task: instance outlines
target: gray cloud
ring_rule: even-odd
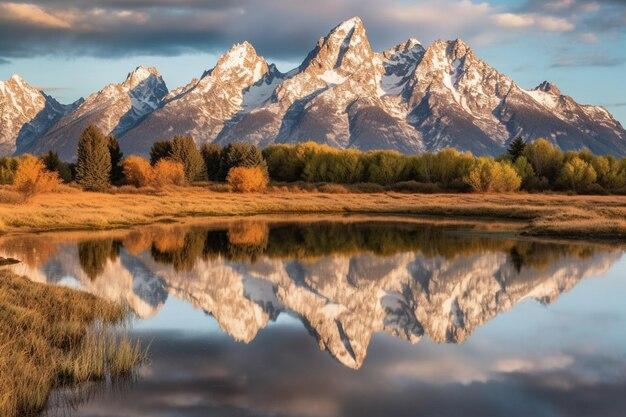
[[[586,416],[615,417],[626,407],[624,394],[626,365],[622,356],[609,356],[596,352],[551,356],[540,349],[531,354],[520,354],[514,346],[493,344],[492,349],[476,350],[470,346],[451,349],[426,343],[415,346],[393,342],[383,337],[376,340],[364,367],[357,371],[347,369],[319,350],[302,328],[283,329],[267,328],[249,346],[221,337],[184,335],[179,333],[146,333],[144,345],[150,344],[151,367],[136,383],[120,391],[96,395],[72,414],[84,416],[124,416],[128,417],[181,415],[198,417],[223,415],[256,416],[262,415],[328,417],[351,416],[381,417],[386,416],[463,416],[471,417],[504,415],[515,417]]]
[[[11,63],[11,61],[7,59],[0,57],[0,65],[7,65]]]
[[[605,53],[597,53],[595,54],[585,55],[565,56],[559,57],[551,64],[550,68],[577,67],[611,67],[618,66],[624,63],[624,58],[612,57]]]
[[[364,17],[373,45],[378,49],[387,48],[413,35],[426,43],[438,38],[462,37],[473,43],[487,43],[516,36],[522,33],[575,33],[585,42],[593,43],[601,30],[620,30],[620,23],[626,16],[624,2],[615,1],[559,0],[545,1],[529,0],[519,8],[509,9],[476,0],[425,0],[420,2],[364,0],[318,0],[314,2],[296,2],[289,0],[266,0],[261,3],[250,0],[96,0],[88,2],[73,0],[17,1],[0,3],[0,57],[20,57],[52,54],[59,55],[113,57],[141,54],[167,56],[191,52],[221,52],[235,42],[249,39],[262,54],[278,59],[301,58],[314,44],[318,37],[342,20],[357,15]],[[618,8],[625,13],[599,13],[597,8]]]

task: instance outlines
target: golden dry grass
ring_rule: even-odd
[[[126,312],[121,307],[76,290],[35,283],[5,270],[0,270],[0,415],[8,417],[31,415],[42,409],[46,404],[50,391],[56,386],[63,383],[73,383],[102,378],[107,374],[114,376],[127,373],[143,359],[143,354],[138,346],[123,338],[118,338],[108,330],[108,326],[123,320]]]
[[[111,193],[85,192],[68,188],[58,193],[37,195],[27,204],[0,204],[0,232],[121,228],[127,226],[160,222],[179,222],[192,217],[225,216],[239,216],[261,214],[315,214],[350,213],[428,215],[447,217],[465,217],[489,219],[512,219],[526,221],[524,233],[579,238],[626,239],[626,196],[577,196],[542,194],[416,194],[392,192],[376,193],[352,193],[294,192],[290,190],[273,190],[266,193],[239,193],[217,192],[200,187],[177,187],[157,193],[126,193],[121,190]]]

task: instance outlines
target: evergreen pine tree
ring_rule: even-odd
[[[171,157],[171,141],[156,141],[152,146],[150,150],[150,164],[154,166],[159,160]]]
[[[76,168],[76,180],[85,190],[101,190],[108,187],[111,170],[111,157],[109,151],[107,139],[97,127],[90,125],[82,133],[78,144]]]
[[[56,152],[50,151],[40,157],[46,169],[51,172],[57,172],[59,176],[63,181],[67,183],[72,180],[72,174],[69,165],[61,160]]]
[[[514,163],[522,154],[526,146],[526,144],[521,136],[517,136],[510,144],[507,152],[511,158]]]
[[[257,147],[251,144],[243,143],[232,143],[223,148],[220,154],[220,180],[225,180],[229,170],[234,167],[260,167],[265,170],[267,170],[267,165],[262,154]]]
[[[216,144],[210,143],[202,146],[201,151],[204,161],[206,174],[209,181],[219,181],[220,163],[220,147]]]
[[[177,136],[172,139],[170,157],[174,160],[180,162],[184,165],[185,177],[188,182],[204,180],[206,176],[203,157],[196,146],[195,142],[191,136]]]
[[[120,185],[123,181],[124,177],[122,165],[123,154],[121,150],[118,142],[116,138],[112,136],[107,137],[108,143],[108,148],[111,160],[111,165],[110,182],[115,185]]]

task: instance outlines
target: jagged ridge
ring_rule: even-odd
[[[531,90],[524,89],[477,57],[472,49],[462,40],[436,41],[426,49],[413,38],[379,54],[372,50],[362,20],[356,16],[340,24],[319,40],[300,66],[284,74],[258,54],[249,42],[237,44],[219,58],[214,68],[188,84],[169,93],[155,70],[141,94],[149,105],[136,106],[137,100],[122,85],[111,85],[91,96],[77,108],[59,121],[27,150],[38,153],[52,148],[67,157],[73,156],[75,140],[86,123],[95,123],[107,132],[121,136],[121,146],[126,153],[146,154],[154,141],[178,134],[191,134],[199,144],[214,142],[221,144],[242,141],[264,146],[273,143],[295,143],[311,140],[342,148],[375,149],[393,149],[408,153],[432,151],[448,147],[471,151],[478,155],[498,155],[517,134],[527,139],[546,137],[565,150],[576,150],[586,147],[599,154],[626,155],[626,131],[604,108],[577,104],[572,98],[562,94],[556,86],[546,82]]]

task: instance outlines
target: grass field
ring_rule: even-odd
[[[115,376],[127,374],[143,360],[144,354],[137,345],[108,331],[108,327],[124,319],[126,314],[122,307],[76,290],[36,283],[5,270],[0,270],[0,415],[7,417],[32,415],[45,407],[51,389],[62,384],[73,384],[85,381],[102,379],[107,375]]]
[[[118,191],[113,193],[93,193],[67,188],[62,192],[38,195],[26,203],[0,203],[0,232],[93,229],[107,229],[160,222],[176,222],[195,217],[220,216],[239,216],[259,214],[335,214],[340,213],[425,215],[429,216],[519,220],[525,222],[522,233],[570,238],[626,239],[626,196],[577,196],[542,194],[424,194],[389,192],[375,193],[327,193],[316,191],[273,190],[266,193],[238,193],[211,191],[201,187],[181,187],[157,192]]]

